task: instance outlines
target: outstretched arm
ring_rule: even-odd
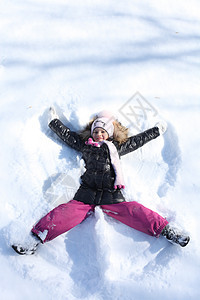
[[[141,133],[134,136],[129,137],[127,141],[126,142],[122,144],[117,146],[118,152],[120,156],[124,155],[135,150],[144,145],[148,142],[156,138],[160,135],[159,130],[160,129],[156,126]]]
[[[82,151],[82,148],[84,143],[83,141],[80,137],[80,135],[73,131],[72,131],[67,127],[59,120],[57,115],[54,109],[50,107],[49,114],[50,115],[49,122],[50,120],[49,124],[48,124],[52,131],[53,131],[69,146],[74,149],[78,151]]]

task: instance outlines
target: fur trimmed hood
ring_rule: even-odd
[[[114,130],[113,137],[112,139],[110,138],[107,140],[113,140],[121,144],[127,141],[128,137],[128,128],[127,128],[124,126],[110,114],[110,116],[108,112],[103,112],[105,111],[101,112],[97,115],[91,120],[89,122],[85,127],[80,133],[81,138],[85,141],[88,140],[89,137],[91,137],[91,128],[94,121],[100,117],[104,116],[108,117],[113,118],[113,120],[112,122],[114,126]]]

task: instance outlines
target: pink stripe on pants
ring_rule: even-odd
[[[44,243],[53,239],[63,233],[66,232],[74,227],[79,224],[89,216],[92,211],[94,213],[95,205],[84,204],[84,203],[74,200],[72,200],[67,203],[60,205],[51,211],[45,216],[33,227],[32,232],[40,237]],[[155,212],[134,201],[132,202],[122,202],[117,204],[103,205],[101,207],[106,214],[135,229],[150,235],[158,237],[163,229],[168,223],[168,221]]]
[[[146,234],[158,237],[163,229],[168,223],[169,222],[157,213],[153,211],[134,201],[131,202],[124,202],[116,204],[106,205],[102,205],[101,207],[106,214],[131,227]]]

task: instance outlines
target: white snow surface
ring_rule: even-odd
[[[196,0],[164,0],[156,1],[138,0],[110,1],[90,0],[0,0],[0,121],[1,135],[0,158],[1,169],[0,186],[1,195],[0,208],[0,300],[49,299],[133,300],[150,299],[200,300],[200,240],[199,236],[200,222],[199,214],[200,210],[199,194],[200,144],[199,134],[200,122],[200,83],[200,2]],[[84,167],[79,153],[67,147],[48,128],[48,107],[54,105],[61,120],[73,130],[80,130],[90,119],[93,114],[103,109],[111,110],[122,123],[130,128],[130,134],[136,134],[155,125],[160,120],[165,120],[168,125],[167,133],[138,150],[121,158],[126,185],[125,195],[128,201],[135,200],[156,211],[190,235],[192,241],[184,248],[172,245],[162,237],[155,238],[136,231],[104,215],[100,208],[84,222],[67,233],[40,247],[34,256],[18,256],[10,246],[14,242],[26,243],[31,227],[46,213],[59,204],[70,200],[79,185],[79,177]],[[136,107],[140,104],[147,106],[145,110]]]

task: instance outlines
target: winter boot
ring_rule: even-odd
[[[168,239],[167,240],[173,244],[178,244],[183,247],[184,247],[189,243],[190,239],[190,237],[178,231],[176,228],[170,227],[169,223],[168,226],[167,224],[163,230],[162,229],[161,235]]]
[[[18,254],[23,255],[30,255],[34,254],[38,247],[41,242],[41,241],[37,236],[32,233],[31,233],[28,239],[28,243],[27,241],[24,246],[20,245],[21,244],[12,245],[12,247]]]

